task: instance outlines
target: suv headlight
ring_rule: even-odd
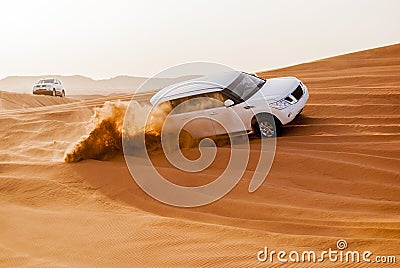
[[[269,103],[270,107],[276,109],[281,110],[286,108],[291,105],[291,103],[284,99],[279,100],[274,102]]]

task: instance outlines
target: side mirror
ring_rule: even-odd
[[[231,99],[227,99],[224,103],[225,107],[229,107],[234,105],[234,103]]]

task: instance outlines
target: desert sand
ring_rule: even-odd
[[[270,173],[260,189],[250,194],[247,190],[256,161],[259,144],[257,139],[251,139],[251,160],[242,180],[227,196],[209,205],[197,208],[176,208],[159,203],[144,193],[131,178],[122,156],[118,155],[107,161],[90,159],[74,163],[64,163],[64,154],[85,135],[90,132],[90,121],[95,107],[100,107],[107,101],[130,101],[130,94],[84,99],[58,98],[0,91],[0,267],[24,266],[50,267],[129,267],[224,266],[229,267],[280,266],[279,261],[262,263],[257,260],[257,252],[267,246],[272,250],[320,251],[336,247],[337,239],[346,239],[349,250],[370,250],[376,255],[397,255],[397,266],[400,259],[400,44],[325,59],[292,67],[260,73],[261,77],[297,76],[309,87],[310,99],[301,116],[284,128],[283,136],[278,138],[276,156]],[[161,157],[155,159],[159,169],[178,184],[196,184],[214,177],[224,169],[224,159],[229,153],[229,146],[220,146],[216,162],[202,173],[182,176]],[[361,263],[348,264],[352,267],[381,267],[386,265]],[[323,266],[344,266],[324,260]],[[311,266],[307,264],[288,264],[288,267]],[[137,97],[141,101],[147,101],[149,94]]]

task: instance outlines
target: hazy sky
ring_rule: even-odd
[[[274,68],[358,50],[400,42],[400,22],[399,18],[400,0],[324,1],[320,0],[296,1],[253,1],[249,0],[237,1],[149,1],[145,0],[139,1],[24,1],[12,0],[0,2],[0,78],[11,75],[78,74],[89,76],[93,78],[107,78],[118,75],[151,76],[166,68],[177,64],[194,61],[209,61],[227,65],[234,68],[246,71],[256,71]]]

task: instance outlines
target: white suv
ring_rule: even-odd
[[[61,82],[57,79],[53,78],[46,78],[48,79],[43,79],[33,85],[33,94],[42,95],[49,95],[56,96],[65,97],[65,91],[63,87]]]
[[[155,94],[150,101],[153,106],[165,103],[171,105],[173,109],[164,125],[167,131],[184,130],[196,139],[230,133],[241,132],[254,133],[259,135],[263,138],[276,137],[279,133],[281,126],[289,123],[302,111],[309,97],[307,88],[299,79],[292,77],[273,78],[265,80],[253,75],[235,71],[202,77],[168,86]]]

